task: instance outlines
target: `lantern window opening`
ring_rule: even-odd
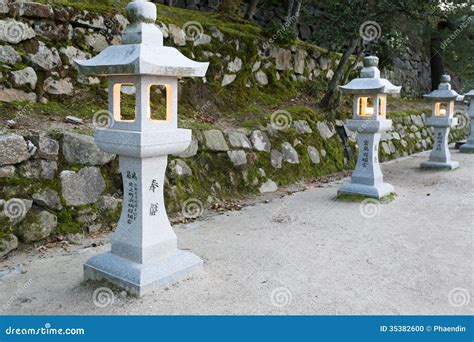
[[[148,85],[149,107],[148,118],[151,122],[158,123],[168,123],[172,122],[173,118],[172,98],[173,94],[171,85],[165,84],[153,83]]]
[[[136,121],[136,87],[134,83],[115,83],[113,86],[113,107],[114,121],[121,122],[132,123]]]
[[[449,106],[447,102],[437,102],[435,105],[435,116],[448,116]]]
[[[357,115],[361,117],[371,117],[376,115],[381,116],[386,116],[386,96],[376,96],[374,97],[368,96],[366,97],[360,97],[357,99],[358,103],[357,108]],[[377,106],[375,105],[377,102]]]

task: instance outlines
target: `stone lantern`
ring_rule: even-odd
[[[451,79],[449,75],[442,75],[438,89],[429,94],[423,96],[428,100],[432,102],[432,114],[426,119],[426,125],[434,127],[434,141],[433,148],[428,161],[423,162],[421,165],[422,168],[447,169],[455,169],[459,167],[459,163],[450,159],[449,142],[449,136],[450,128],[457,125],[458,119],[454,118],[455,102],[459,96],[451,87],[450,83]]]
[[[352,176],[351,182],[344,185],[338,190],[338,194],[353,194],[376,198],[381,198],[395,191],[393,186],[383,182],[383,175],[379,163],[378,155],[381,133],[389,130],[392,126],[392,121],[386,118],[387,104],[387,95],[400,93],[401,87],[395,86],[387,80],[380,77],[380,71],[378,67],[379,58],[375,56],[369,56],[364,59],[364,68],[362,69],[360,78],[355,79],[346,85],[340,87],[341,91],[347,93],[354,95],[353,114],[353,119],[347,120],[346,124],[349,129],[357,133],[357,141],[359,148],[359,153],[356,167]]]
[[[191,130],[177,128],[178,77],[204,77],[209,64],[191,61],[174,48],[163,46],[163,36],[159,28],[154,24],[157,18],[156,6],[148,1],[136,0],[126,6],[130,23],[122,34],[122,45],[108,47],[95,57],[84,61],[75,61],[80,75],[107,76],[108,82],[110,124],[105,128],[98,128],[95,132],[95,142],[101,150],[119,155],[120,169],[123,178],[124,196],[122,214],[112,240],[112,251],[90,258],[84,266],[84,276],[87,281],[105,279],[137,296],[141,296],[157,288],[164,287],[190,276],[192,272],[202,266],[202,260],[192,253],[177,249],[177,238],[171,227],[164,205],[163,188],[168,155],[183,152],[191,143]],[[151,117],[150,89],[154,85],[163,86],[166,99],[166,117],[157,121]],[[121,111],[121,89],[122,85],[134,85],[136,90],[135,118],[123,117]]]
[[[470,102],[469,108],[468,115],[470,118],[470,134],[465,145],[464,143],[460,148],[460,152],[465,153],[474,153],[474,89],[468,93],[464,95],[464,99]]]

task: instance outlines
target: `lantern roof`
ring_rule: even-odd
[[[474,89],[472,89],[472,90],[464,95],[465,99],[470,100],[474,100]]]
[[[352,80],[346,85],[339,87],[341,91],[351,94],[372,94],[376,93],[385,94],[399,94],[402,87],[393,85],[389,80],[380,77],[380,71],[378,68],[379,59],[375,56],[367,56],[363,60],[364,67],[361,72],[360,77]]]
[[[80,74],[104,76],[111,75],[150,75],[180,77],[204,77],[210,63],[196,62],[186,57],[175,48],[163,46],[163,35],[161,31],[155,24],[157,17],[156,5],[146,0],[135,0],[127,5],[127,15],[130,22],[122,34],[122,45],[109,46],[96,56],[87,60],[74,60]]]
[[[445,100],[452,101],[458,100],[463,97],[455,91],[451,89],[451,83],[450,85],[451,77],[448,75],[442,75],[441,78],[441,82],[436,90],[435,90],[429,94],[425,95],[424,94],[424,98],[432,101],[441,101]]]

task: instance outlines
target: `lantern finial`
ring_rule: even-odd
[[[364,58],[363,63],[364,67],[361,71],[361,78],[380,78],[380,70],[378,69],[379,59],[378,57],[374,56],[368,56]]]
[[[132,24],[139,23],[155,23],[157,16],[157,12],[156,5],[146,0],[135,0],[127,5],[127,16],[129,20]]]

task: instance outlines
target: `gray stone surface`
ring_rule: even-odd
[[[186,162],[180,159],[174,159],[176,160],[172,160],[169,164],[170,175],[175,178],[176,177],[187,177],[192,176],[192,171],[190,167],[186,164]]]
[[[20,163],[30,158],[30,155],[28,151],[26,142],[22,136],[15,134],[5,134],[0,136],[0,166]]]
[[[271,151],[271,164],[274,168],[281,169],[282,167],[283,158],[283,154],[277,150],[273,149]]]
[[[173,155],[182,158],[189,158],[194,156],[198,153],[199,145],[198,140],[193,136],[190,144],[186,150],[184,152],[177,154]]]
[[[16,170],[15,166],[13,165],[8,165],[0,167],[0,178],[10,177],[14,177]]]
[[[43,134],[36,134],[28,137],[32,142],[38,149],[38,157],[43,159],[50,160],[57,160],[59,152],[59,145],[58,141],[50,138]]]
[[[109,46],[109,44],[105,36],[99,33],[93,33],[85,36],[85,41],[88,46],[92,48],[92,49],[95,53],[99,53]]]
[[[13,84],[17,87],[22,87],[20,86],[29,85],[33,90],[36,86],[37,82],[37,75],[34,69],[30,67],[28,67],[21,70],[15,71],[12,72],[12,80]]]
[[[305,66],[305,61],[307,56],[307,52],[306,51],[302,49],[298,49],[296,52],[295,57],[295,64],[294,69],[295,73],[300,75],[304,74]]]
[[[183,29],[173,24],[169,24],[169,33],[171,36],[175,45],[180,46],[185,46],[186,44],[186,35]]]
[[[48,188],[45,188],[38,192],[34,194],[33,194],[32,198],[35,204],[39,206],[51,209],[58,210],[62,210],[63,206],[62,206],[60,198],[57,192],[52,189]]]
[[[10,234],[0,237],[0,258],[1,258],[9,253],[14,250],[18,248],[18,239],[15,235],[11,234]]]
[[[44,160],[31,160],[23,163],[18,166],[18,171],[21,176],[26,178],[33,179],[45,179],[50,180],[54,179],[56,172],[58,168],[56,161]]]
[[[241,150],[235,150],[231,151],[228,151],[227,153],[230,159],[234,166],[238,167],[239,166],[246,165],[247,163],[247,157],[245,151]]]
[[[65,56],[66,62],[70,65],[74,65],[74,59],[83,60],[85,60],[91,58],[91,54],[83,51],[73,46],[66,46],[68,47],[63,47],[59,50],[61,55]]]
[[[10,88],[5,88],[4,86],[0,86],[0,102],[4,102],[25,101],[35,102],[37,101],[37,97],[36,93],[32,92],[24,92],[26,91]]]
[[[76,206],[95,203],[105,189],[105,183],[99,168],[93,167],[86,167],[77,172],[71,171],[62,171],[60,175],[62,187],[62,195],[68,206]]]
[[[297,152],[289,142],[284,142],[282,145],[282,149],[283,161],[292,164],[299,164],[299,157]]]
[[[210,44],[212,40],[212,37],[208,35],[203,33],[204,34],[202,34],[194,40],[194,46],[205,45]]]
[[[113,196],[100,196],[97,201],[96,206],[99,210],[103,210],[112,212],[116,211],[122,201],[120,198],[117,198]]]
[[[261,70],[260,70],[255,74],[255,78],[258,84],[263,85],[267,85],[269,83],[268,78],[266,74],[266,73]]]
[[[222,132],[223,131],[217,130],[208,130],[203,132],[204,137],[206,146],[212,151],[227,151],[230,149],[229,148]]]
[[[8,45],[1,45],[0,48],[0,63],[9,64],[15,64],[22,61],[20,54],[12,47]]]
[[[276,51],[275,56],[274,54],[276,61],[276,66],[275,66],[277,70],[284,71],[290,70],[292,69],[292,65],[291,61],[292,55],[291,50],[284,49],[279,47]]]
[[[332,126],[329,126],[329,124],[325,122],[318,122],[317,124],[317,128],[319,132],[323,139],[325,139],[325,140],[330,138],[336,133]]]
[[[26,221],[21,222],[18,226],[15,227],[15,234],[24,242],[29,243],[41,240],[47,238],[57,226],[57,217],[53,214],[47,211],[42,211],[38,213],[30,213],[31,218]]]
[[[104,165],[115,159],[115,155],[101,151],[96,145],[93,137],[85,135],[69,132],[65,132],[62,139],[62,152],[67,162],[71,165],[86,165],[99,166]]]
[[[315,164],[319,164],[321,161],[320,155],[318,150],[313,146],[308,146],[307,148],[308,154],[312,163]]]
[[[310,134],[313,132],[311,128],[306,120],[296,120],[294,121],[293,122],[293,126],[296,131],[300,134]]]
[[[53,95],[59,95],[72,96],[74,92],[74,88],[72,82],[70,78],[60,79],[61,80],[56,80],[51,77],[48,77],[44,82],[44,89],[46,93]]]
[[[256,131],[253,131],[250,137],[251,142],[252,142],[254,149],[258,151],[270,152],[271,148],[271,144],[269,139],[268,138],[264,133],[259,130],[254,130]]]
[[[236,75],[234,74],[225,74],[222,81],[221,86],[223,87],[228,85],[235,81],[236,77]]]
[[[232,131],[228,133],[228,139],[231,146],[237,148],[251,149],[252,145],[250,141],[244,133]]]
[[[278,187],[276,183],[270,179],[261,185],[259,189],[260,193],[267,193],[274,192],[278,190]]]
[[[31,64],[35,67],[45,71],[48,71],[56,68],[62,64],[58,51],[54,48],[50,49],[42,42],[40,40],[38,51],[32,55],[31,53],[27,54]]]
[[[235,57],[234,60],[230,61],[227,66],[227,69],[229,72],[234,74],[238,72],[242,69],[243,64],[242,60],[238,57]]]

